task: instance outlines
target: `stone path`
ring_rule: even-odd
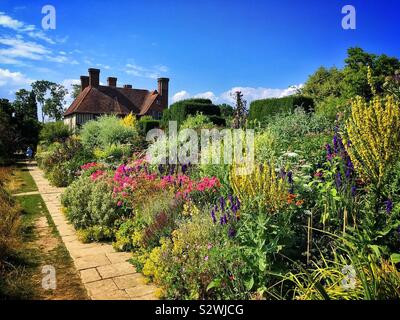
[[[151,300],[156,299],[154,293],[156,288],[153,285],[145,284],[144,278],[142,274],[136,272],[135,268],[127,261],[130,257],[130,253],[116,252],[110,244],[98,243],[83,244],[78,240],[74,227],[70,225],[61,211],[60,196],[64,189],[51,186],[41,170],[33,162],[27,165],[30,172],[64,243],[71,256],[91,299],[98,300]]]
[[[11,195],[15,197],[22,196],[34,195],[41,194],[38,191],[33,191],[29,192],[27,192],[21,193],[13,194]]]

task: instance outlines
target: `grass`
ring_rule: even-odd
[[[46,300],[55,299],[59,300],[68,299],[87,299],[87,294],[74,267],[73,262],[58,233],[45,204],[40,194],[19,196],[15,198],[21,209],[20,245],[13,255],[8,257],[5,266],[0,272],[0,300],[17,299],[42,299]],[[17,189],[17,193],[33,191],[37,190],[36,186],[26,167],[17,166],[13,173],[13,178],[20,179],[19,183],[21,187]],[[56,290],[44,290],[41,284],[43,279],[42,268],[46,265],[52,265],[56,271]]]
[[[19,193],[23,193],[37,191],[38,189],[32,177],[29,172],[29,169],[22,163],[18,163],[12,167],[12,172],[10,181],[8,187],[12,193],[16,194]]]

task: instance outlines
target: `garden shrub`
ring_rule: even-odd
[[[171,299],[182,299],[243,298],[246,293],[240,286],[240,275],[243,264],[238,257],[238,250],[232,250],[230,240],[224,241],[223,229],[214,225],[209,215],[201,213],[193,215],[191,219],[181,223],[177,229],[172,232],[172,238],[163,238],[160,246],[153,249],[150,253],[146,255],[144,261],[143,274],[153,279],[162,289],[162,296]],[[228,254],[233,252],[232,257]],[[233,276],[237,277],[234,281]]]
[[[59,187],[67,187],[76,177],[81,165],[91,161],[93,157],[92,153],[82,148],[80,141],[75,137],[71,137],[62,143],[56,142],[45,148],[39,148],[36,157],[39,167],[43,169],[52,184]]]
[[[188,115],[186,119],[181,123],[180,129],[191,129],[195,130],[200,129],[209,129],[213,127],[213,123],[211,122],[209,117],[201,113],[199,113],[195,115]]]
[[[90,177],[82,177],[74,181],[64,192],[62,198],[62,204],[67,210],[67,216],[77,229],[86,229],[90,227],[99,226],[112,228],[117,220],[124,218],[124,212],[118,208],[116,201],[112,196],[112,187],[106,178],[99,178],[93,182],[93,176]]]
[[[47,145],[49,145],[55,142],[63,142],[72,134],[68,126],[63,123],[65,122],[59,121],[55,122],[44,123],[40,131],[39,138],[41,143]]]
[[[289,113],[293,112],[297,108],[303,108],[307,112],[312,111],[314,104],[312,98],[296,95],[280,98],[272,98],[260,100],[254,100],[250,105],[248,120],[257,120],[261,121],[265,119],[269,120],[268,119],[277,114],[282,113]]]
[[[139,143],[139,138],[138,129],[135,122],[135,126],[125,125],[123,121],[115,116],[103,116],[95,120],[90,121],[84,124],[80,132],[80,135],[83,147],[87,150],[102,149],[114,144],[128,144],[134,147]]]

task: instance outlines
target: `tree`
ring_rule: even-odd
[[[237,129],[239,128],[243,128],[246,122],[247,112],[246,108],[247,102],[247,101],[243,99],[243,95],[240,90],[235,92],[236,104],[234,114],[233,128]]]
[[[64,109],[63,107],[65,95],[68,93],[64,86],[49,81],[43,80],[38,80],[40,81],[35,81],[32,85],[33,92],[35,93],[37,102],[40,103],[41,107],[42,122],[44,122],[45,116],[49,117],[56,120],[60,120],[62,117]]]
[[[340,97],[342,93],[342,83],[344,76],[343,72],[335,67],[328,69],[321,66],[316,72],[309,77],[305,84],[300,90],[302,95],[310,96],[317,104],[323,101],[329,97]]]
[[[13,154],[16,149],[17,144],[19,137],[17,133],[16,128],[13,117],[14,111],[11,103],[6,99],[0,99],[0,162],[4,161],[4,160],[9,158]]]
[[[379,55],[371,54],[358,47],[348,49],[348,56],[345,60],[346,65],[343,70],[344,75],[342,89],[342,94],[349,98],[359,96],[369,99],[373,96],[370,85],[369,86],[367,77],[368,71],[368,66],[371,68],[373,77],[373,83],[378,94],[383,93],[383,85],[385,82],[386,77],[394,75],[396,70],[400,69],[400,61],[394,57],[389,57],[385,54]]]
[[[79,84],[72,84],[72,95],[73,99],[76,99],[81,92],[81,85]]]
[[[63,86],[58,84],[52,84],[50,87],[50,98],[46,99],[44,106],[44,114],[48,116],[49,118],[54,119],[57,121],[61,120],[64,112],[64,99],[67,93],[68,93],[67,89]]]
[[[33,91],[28,91],[24,89],[20,89],[22,90],[17,91],[15,95],[16,96],[14,101],[13,104],[16,115],[22,118],[27,119],[32,119],[37,121],[38,119],[37,110],[37,106],[35,94]]]

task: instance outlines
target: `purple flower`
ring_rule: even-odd
[[[240,209],[240,206],[241,204],[238,197],[236,197],[236,203],[237,209]]]
[[[232,227],[230,227],[228,231],[228,235],[230,238],[234,238],[236,234],[236,232],[234,228]]]
[[[332,149],[330,144],[326,144],[326,148],[325,146],[327,153],[327,158],[330,159],[332,155]]]
[[[185,174],[188,168],[188,165],[187,164],[183,164],[181,168],[182,173]]]
[[[164,168],[162,164],[159,164],[158,166],[158,170],[161,176],[162,174],[163,176],[164,170]]]
[[[214,209],[212,210],[211,211],[211,215],[214,225],[216,222],[216,218]]]
[[[219,201],[220,199],[220,206],[222,211],[226,210],[225,209],[225,201],[224,197],[220,197]]]
[[[333,138],[333,142],[334,150],[335,153],[338,153],[339,149],[339,146],[337,134],[335,134]]]
[[[288,182],[289,184],[293,184],[293,175],[292,171],[289,171],[287,174]]]
[[[356,189],[357,191],[356,186],[352,186],[351,189],[351,195],[354,197],[356,194]]]
[[[339,189],[342,183],[341,174],[340,172],[337,172],[335,180],[336,182],[337,189]]]
[[[385,209],[388,214],[392,212],[391,211],[393,210],[393,204],[392,200],[388,198],[384,203],[385,205]]]

